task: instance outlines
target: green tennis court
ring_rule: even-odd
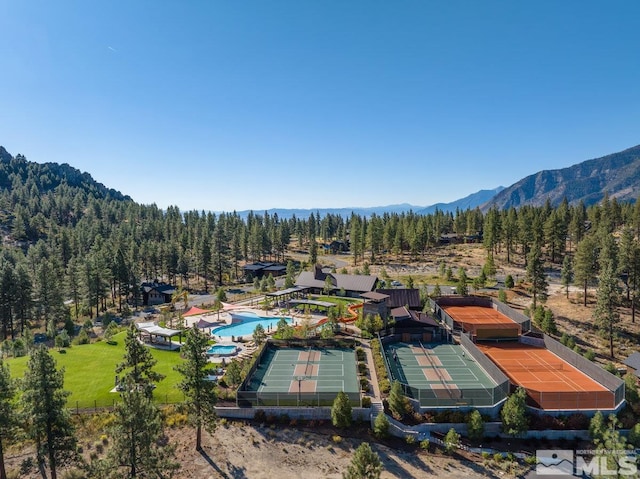
[[[473,358],[460,345],[436,343],[411,343],[397,342],[384,345],[387,364],[393,380],[397,380],[405,386],[405,394],[417,399],[423,407],[474,405],[490,405],[494,398],[493,392],[496,384]]]
[[[255,405],[269,405],[275,402],[279,405],[323,405],[332,404],[338,392],[343,391],[348,394],[353,404],[360,405],[360,388],[357,374],[355,350],[351,348],[311,347],[284,347],[270,345],[260,359],[251,376],[245,383],[245,387],[238,393]]]

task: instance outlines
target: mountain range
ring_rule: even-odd
[[[556,206],[562,202],[565,197],[571,205],[582,201],[586,206],[599,202],[605,195],[623,202],[635,201],[640,194],[640,145],[599,158],[587,160],[569,167],[555,170],[543,170],[528,176],[508,187],[501,186],[491,189],[484,189],[460,199],[449,203],[439,203],[428,206],[419,206],[406,203],[373,207],[348,207],[338,208],[292,209],[273,208],[263,211],[271,215],[277,214],[282,219],[294,217],[305,218],[312,213],[317,213],[323,216],[330,214],[347,217],[354,213],[361,216],[382,215],[386,213],[402,213],[411,211],[417,214],[431,214],[437,211],[446,212],[479,208],[483,211],[493,208],[504,209],[513,207],[518,208],[525,205],[538,206],[543,205],[548,199],[552,206]],[[112,197],[131,200],[131,198],[94,181],[88,173],[83,173],[67,164],[60,165],[45,163],[42,168],[59,167],[66,182],[71,185],[84,186],[89,185],[102,195],[107,194]],[[0,162],[10,162],[13,157],[0,145]],[[247,217],[252,210],[237,211],[240,217]],[[9,180],[0,178],[0,186],[10,187],[10,183],[4,184]],[[25,158],[19,155],[13,161],[26,162]]]
[[[635,201],[640,193],[640,145],[599,158],[588,160],[566,168],[554,170],[544,170],[526,177],[498,193],[480,207],[485,211],[492,207],[500,209],[517,208],[524,205],[541,206],[549,199],[552,206],[557,206],[566,198],[569,204],[575,204],[581,201],[587,206],[597,203],[607,194],[611,198],[616,198],[619,202]]]

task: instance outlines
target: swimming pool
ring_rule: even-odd
[[[229,356],[235,354],[237,350],[237,347],[232,345],[214,345],[209,347],[207,351],[207,355]]]
[[[272,330],[277,328],[277,324],[281,319],[285,319],[290,325],[292,321],[292,318],[272,317],[263,317],[251,312],[243,312],[241,313],[232,313],[232,319],[233,323],[229,325],[216,328],[211,331],[211,334],[215,336],[228,337],[232,336],[236,337],[240,336],[247,337],[252,335],[257,325],[261,324],[266,331],[270,326]]]

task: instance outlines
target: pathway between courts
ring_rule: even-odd
[[[371,389],[366,395],[372,398],[371,399],[372,403],[377,403],[382,404],[382,400],[378,382],[377,373],[375,368],[375,364],[370,344],[370,340],[361,340],[362,347],[366,354],[367,362],[368,367],[370,376],[370,383]]]

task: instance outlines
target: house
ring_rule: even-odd
[[[322,294],[330,282],[330,294],[337,294],[344,290],[345,297],[359,297],[363,293],[374,291],[378,279],[376,275],[353,275],[334,273],[328,268],[323,268],[319,265],[316,265],[313,271],[304,271],[299,274],[296,280],[295,286],[309,288],[311,293],[316,294]]]
[[[391,334],[398,334],[405,341],[409,342],[418,340],[428,342],[441,340],[445,337],[445,333],[440,324],[427,314],[422,312],[410,310],[405,307],[399,307],[391,310],[390,315],[395,322],[391,328]]]
[[[176,291],[176,287],[162,282],[153,281],[155,282],[145,282],[141,284],[142,297],[143,301],[143,305],[147,306],[168,303],[172,302],[172,296]]]
[[[325,252],[329,252],[332,254],[345,253],[349,251],[349,243],[345,241],[338,240],[334,240],[330,242],[332,243],[322,245]]]
[[[367,292],[360,295],[364,300],[363,311],[363,317],[370,315],[374,318],[377,314],[385,321],[389,314],[389,307],[388,303],[389,295],[377,291],[375,292]]]
[[[286,265],[269,262],[253,262],[255,263],[246,264],[243,268],[245,279],[250,281],[257,277],[259,279],[265,276],[271,275],[275,278],[286,274]]]
[[[640,352],[634,352],[626,359],[622,362],[627,366],[629,372],[633,374],[637,377],[640,377]]]
[[[395,288],[391,289],[378,289],[375,291],[388,296],[388,307],[392,309],[400,307],[407,307],[411,310],[421,310],[422,308],[419,290],[415,288]]]

